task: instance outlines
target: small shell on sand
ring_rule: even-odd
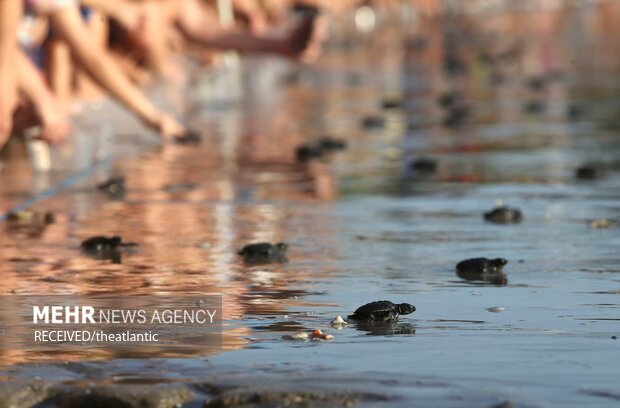
[[[494,313],[498,313],[506,310],[506,307],[496,306],[494,307],[487,308],[487,311]]]
[[[596,219],[598,220],[593,220],[589,222],[589,227],[593,229],[606,229],[612,227],[615,223],[614,221],[607,219]]]
[[[343,326],[348,325],[348,321],[347,323],[341,316],[337,316],[334,320],[332,320],[330,324],[333,326],[337,326],[339,327]]]
[[[297,333],[285,335],[282,338],[285,340],[302,341],[306,341],[309,339],[309,335],[307,333],[303,332],[299,332]]]
[[[324,334],[321,330],[314,330],[310,335],[310,339],[314,341],[317,340],[330,340],[334,338],[334,336],[328,334]]]

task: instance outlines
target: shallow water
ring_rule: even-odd
[[[127,140],[116,149],[125,155],[110,168],[103,164],[45,200],[35,202],[33,209],[56,212],[56,222],[44,229],[9,230],[5,222],[0,251],[3,294],[185,294],[220,293],[224,295],[223,352],[214,354],[134,360],[112,350],[51,354],[4,352],[5,379],[37,378],[53,382],[147,383],[192,382],[215,375],[231,381],[258,381],[301,389],[308,387],[370,391],[396,399],[367,403],[378,406],[486,406],[508,400],[523,406],[615,406],[618,402],[618,362],[620,307],[619,226],[601,230],[587,228],[589,219],[620,219],[620,142],[616,118],[619,62],[613,39],[596,30],[598,8],[591,6],[543,13],[528,27],[523,54],[506,68],[506,84],[490,86],[488,69],[475,56],[491,39],[510,44],[514,34],[507,30],[495,36],[480,34],[500,23],[488,16],[473,17],[474,25],[466,21],[402,26],[388,23],[371,37],[357,36],[353,47],[345,23],[317,66],[296,71],[276,61],[246,61],[243,84],[250,95],[240,104],[216,93],[195,102],[188,119],[206,136],[200,148],[142,146],[140,155],[131,151],[141,145]],[[329,322],[367,302],[384,299],[415,304],[418,311],[392,326],[349,326],[342,330],[331,329]],[[81,257],[79,241],[95,234],[117,234],[141,244],[137,253],[125,256],[120,266]],[[507,258],[508,286],[464,282],[453,269],[460,260],[479,256]],[[237,257],[236,250],[249,241],[288,242],[291,262],[283,266],[246,267]],[[347,140],[350,148],[324,162],[301,165],[294,162],[294,147],[326,132]],[[472,120],[458,130],[441,127],[443,112],[436,101],[440,92],[457,87],[476,111]],[[24,158],[8,161],[0,188],[7,209],[31,195],[33,179],[23,175]],[[455,31],[470,71],[466,76],[451,79],[443,74],[437,48]],[[113,200],[84,188],[109,172],[126,175],[129,189],[125,199]],[[525,222],[511,226],[485,224],[481,214],[500,202],[523,209]],[[604,179],[577,182],[573,170],[587,161],[602,161],[611,168]],[[282,340],[284,333],[319,328],[336,336],[332,341],[301,343]],[[423,155],[438,159],[437,173],[423,176],[407,169],[411,159]],[[563,74],[540,93],[523,86],[530,75],[559,71]],[[387,117],[386,129],[364,130],[359,118],[373,112]],[[406,109],[383,111],[378,107],[383,96],[395,94],[406,99]],[[533,98],[543,100],[549,108],[542,114],[523,113],[523,103]],[[426,36],[430,49],[419,54],[400,39]],[[565,112],[571,102],[584,107],[584,115],[574,121]],[[531,15],[508,14],[518,29]],[[49,186],[75,173],[66,169],[53,176]],[[56,364],[87,359],[99,362]],[[207,80],[206,74],[197,74],[196,83]]]

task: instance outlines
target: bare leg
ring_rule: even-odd
[[[41,138],[51,143],[57,143],[65,139],[71,129],[66,115],[55,97],[45,83],[40,73],[28,58],[24,55],[22,51],[19,51],[16,57],[17,75],[17,82],[19,90],[23,93],[33,106],[35,113],[42,128]],[[36,124],[36,120],[30,120]]]

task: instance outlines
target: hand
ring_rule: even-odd
[[[42,127],[41,138],[51,144],[56,144],[65,140],[71,131],[71,127],[67,115],[59,108],[55,105],[46,106],[46,111],[40,113]]]
[[[308,15],[300,18],[296,24],[289,33],[288,37],[285,40],[284,54],[294,58],[301,59],[305,61],[309,61],[316,58],[321,50],[321,46],[325,39],[326,35],[326,30],[325,21],[320,17],[313,15]]]
[[[186,127],[179,122],[171,115],[167,113],[163,113],[165,114],[160,114],[158,118],[155,122],[152,127],[159,132],[162,137],[166,139],[183,136],[187,131]]]

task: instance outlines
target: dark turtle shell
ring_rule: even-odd
[[[503,272],[503,268],[507,263],[508,261],[502,258],[493,259],[481,258],[474,258],[459,262],[456,266],[457,275],[463,279],[470,281],[485,281],[500,285],[507,284],[508,280],[507,277]]]
[[[429,173],[437,171],[437,160],[432,158],[424,157],[420,157],[411,162],[410,167],[413,171],[414,170],[421,172],[425,172]]]
[[[318,147],[323,151],[330,151],[343,150],[347,148],[347,142],[343,140],[328,136],[324,136],[318,140]]]
[[[81,247],[83,251],[88,252],[96,252],[105,250],[109,249],[118,248],[122,242],[122,238],[118,236],[109,237],[101,236],[95,236],[85,240],[81,243]]]
[[[353,314],[348,316],[349,319],[358,320],[387,321],[385,320],[397,320],[400,315],[404,315],[412,313],[416,310],[415,306],[406,303],[396,304],[386,300],[381,301],[377,301],[366,304],[356,309]]]
[[[196,145],[201,143],[202,139],[201,135],[197,132],[193,130],[188,130],[187,132],[182,135],[179,136],[174,138],[174,142],[178,144],[185,145]]]
[[[112,177],[96,186],[97,190],[98,190],[111,196],[117,198],[124,196],[126,189],[126,181],[125,177],[121,176],[115,176],[117,177]]]
[[[323,152],[320,147],[310,144],[305,144],[300,146],[296,150],[296,157],[299,162],[306,162],[313,159],[317,159],[321,157]]]
[[[377,129],[385,127],[386,123],[386,121],[383,117],[374,115],[367,115],[362,118],[361,123],[362,127],[365,129]]]
[[[596,163],[588,163],[578,167],[575,171],[575,176],[577,179],[588,180],[593,180],[601,178],[606,175],[606,166]]]
[[[458,91],[454,90],[443,93],[439,96],[438,100],[438,104],[443,107],[446,108],[452,107],[454,105],[458,102],[460,102],[462,98],[462,94]]]
[[[94,236],[82,242],[81,247],[83,253],[95,259],[102,260],[110,260],[114,263],[120,264],[122,261],[122,254],[119,248],[123,245],[121,237],[117,236],[110,237],[100,236]],[[129,245],[136,245],[134,244],[126,244]]]
[[[498,224],[513,224],[520,223],[523,218],[521,211],[518,209],[505,206],[501,206],[494,209],[483,214],[486,221]]]
[[[288,248],[288,245],[284,243],[270,244],[272,243],[261,242],[247,245],[240,250],[237,254],[241,255],[246,263],[256,264],[275,263],[284,263],[289,261],[286,257],[286,252]]]

